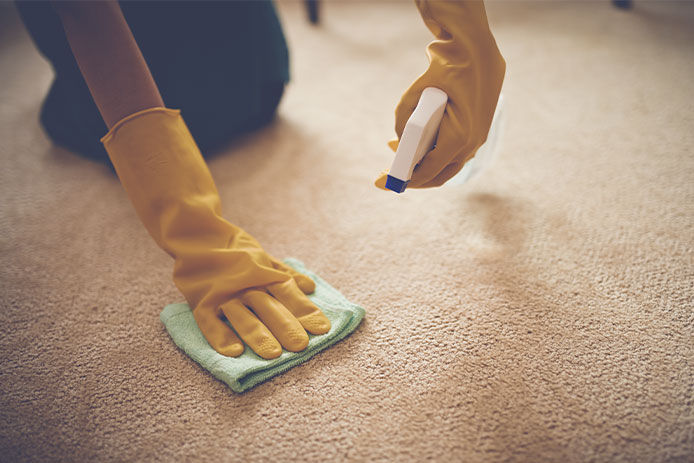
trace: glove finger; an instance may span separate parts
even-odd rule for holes
[[[257,290],[249,290],[243,294],[241,298],[243,303],[252,309],[258,317],[287,351],[297,352],[303,350],[307,347],[309,340],[308,336],[301,324],[293,314],[278,300],[266,292]],[[287,282],[292,284],[292,279]],[[303,294],[297,287],[297,291]]]
[[[388,173],[388,171],[385,171],[374,181],[374,185],[378,188],[383,190],[387,190],[387,188],[385,187],[387,179]]]
[[[213,349],[224,356],[237,357],[242,354],[244,350],[244,346],[242,342],[230,327],[216,314],[212,311],[196,310],[192,313],[201,332]]]
[[[461,166],[457,162],[453,162],[447,166],[433,179],[415,188],[431,188],[441,186],[457,174],[461,170]]]
[[[282,352],[282,348],[280,344],[264,324],[237,298],[235,298],[222,305],[221,309],[228,320],[242,339],[256,354],[265,359],[271,359],[279,357]]]
[[[301,290],[306,294],[312,294],[315,290],[315,282],[311,278],[306,275],[301,273],[277,260],[273,258],[272,260],[272,264],[276,269],[287,273],[292,276],[292,277]]]
[[[374,185],[378,188],[384,190],[388,190],[385,186],[387,180],[388,170],[383,171],[379,177],[374,181]],[[396,138],[389,141],[388,144],[389,148],[393,151],[396,152],[400,141]]]
[[[431,182],[445,169],[454,161],[459,154],[464,144],[456,135],[456,133],[448,122],[447,117],[445,113],[435,147],[425,155],[420,163],[415,168],[408,188],[423,188],[427,183]],[[462,164],[458,167],[462,169]]]
[[[390,149],[395,152],[396,152],[399,145],[399,139],[395,138],[396,139],[389,140],[387,144]]]
[[[408,120],[414,111],[417,105],[422,92],[425,87],[420,76],[404,93],[396,107],[395,114],[395,129],[398,140],[401,137],[405,126]]]
[[[330,321],[316,305],[291,281],[268,285],[267,290],[293,314],[307,332],[316,335],[325,334],[330,330],[331,326]]]

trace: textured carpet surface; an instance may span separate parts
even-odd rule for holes
[[[180,298],[170,279],[171,261],[144,232],[116,178],[108,170],[52,145],[38,126],[37,115],[52,74],[17,23],[12,5],[0,4],[0,293],[0,460],[5,461],[611,461],[691,461],[694,457],[694,78],[694,3],[636,2],[634,11],[619,11],[606,2],[492,3],[487,9],[508,66],[506,128],[495,167],[463,187],[392,194],[373,189],[371,181],[392,159],[384,143],[391,137],[395,102],[424,67],[428,34],[411,3],[327,2],[322,27],[310,28],[299,2],[280,5],[292,53],[293,79],[273,126],[236,142],[210,162],[229,219],[251,232],[274,256],[297,256],[368,314],[355,334],[309,361],[239,397],[175,348],[157,317],[165,304]]]

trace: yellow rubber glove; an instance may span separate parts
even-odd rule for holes
[[[323,334],[330,330],[330,320],[304,295],[314,291],[316,284],[308,277],[298,273],[267,254],[253,237],[221,217],[220,199],[214,182],[198,148],[178,111],[164,108],[153,108],[136,113],[118,122],[102,140],[121,181],[141,220],[158,245],[175,259],[173,278],[176,285],[191,306],[200,330],[214,349],[223,355],[238,356],[244,351],[243,343],[224,321],[228,320],[243,341],[260,356],[267,359],[279,356],[283,347],[290,351],[302,351],[308,344],[308,333]]]
[[[430,63],[428,69],[409,88],[402,97],[396,109],[396,132],[399,141],[407,121],[414,110],[424,88],[436,87],[446,92],[449,98],[439,131],[435,147],[423,159],[414,171],[408,188],[424,188],[440,186],[456,174],[486,140],[499,96],[505,71],[505,62],[499,51],[489,27],[483,2],[479,0],[449,1],[428,0],[414,0],[426,25],[437,39],[427,46]],[[385,189],[387,173],[383,173],[375,182],[377,187]],[[397,139],[388,144],[394,151],[397,147]]]

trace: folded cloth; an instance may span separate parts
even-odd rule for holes
[[[276,359],[266,360],[258,356],[248,347],[240,357],[226,357],[215,351],[208,343],[198,328],[191,309],[185,302],[167,305],[160,314],[160,318],[176,345],[215,377],[228,385],[234,392],[241,393],[266,380],[286,371],[339,341],[354,331],[361,321],[365,313],[363,308],[350,302],[341,294],[321,278],[307,269],[301,261],[289,257],[284,263],[313,279],[316,284],[316,291],[308,296],[324,313],[330,319],[331,328],[328,333],[321,335],[309,335],[309,345],[305,350],[295,353],[285,351]]]

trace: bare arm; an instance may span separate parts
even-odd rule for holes
[[[56,1],[52,4],[60,17],[70,46],[95,102],[105,122],[109,129],[120,120],[129,115],[144,109],[164,106],[162,98],[139,48],[117,2],[113,0],[95,2],[87,1]]]

